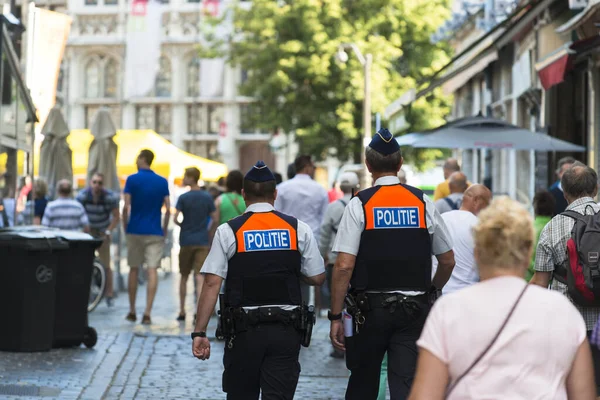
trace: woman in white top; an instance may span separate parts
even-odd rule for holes
[[[481,282],[452,294],[441,296],[432,309],[418,344],[420,351],[416,376],[409,400],[464,399],[508,399],[539,400],[562,399],[591,400],[596,398],[592,359],[582,316],[564,295],[532,285],[528,286],[524,278],[531,257],[534,231],[531,217],[522,206],[506,197],[493,200],[489,208],[481,212],[478,223],[474,228],[475,249],[474,254],[479,270]]]

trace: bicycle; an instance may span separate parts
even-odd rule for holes
[[[98,258],[96,257],[93,262],[90,292],[88,304],[88,312],[92,312],[96,308],[103,298],[106,286],[107,280],[105,268]]]

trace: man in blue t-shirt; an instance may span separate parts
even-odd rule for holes
[[[168,183],[166,179],[154,173],[150,168],[154,158],[153,152],[149,150],[141,150],[136,162],[139,172],[128,177],[124,190],[124,203],[122,219],[127,239],[128,261],[130,268],[128,280],[128,286],[130,305],[130,311],[126,319],[132,322],[136,322],[136,312],[135,307],[138,279],[139,267],[145,263],[148,270],[148,283],[146,308],[143,315],[142,324],[151,324],[150,315],[157,288],[157,269],[160,265],[164,249],[164,241],[167,234],[170,215],[170,204]],[[164,205],[165,211],[163,222],[161,227],[161,210]]]
[[[196,296],[201,293],[203,277],[199,272],[209,252],[209,229],[210,221],[214,221],[216,209],[211,195],[206,191],[202,190],[198,184],[200,177],[200,171],[194,167],[185,169],[183,184],[190,187],[190,191],[180,196],[177,202],[174,220],[176,224],[180,226],[180,241],[179,266],[181,275],[180,288],[180,310],[177,321],[185,321],[185,304],[187,281],[192,270],[195,277]],[[180,212],[183,216],[183,220],[179,223],[178,219]]]

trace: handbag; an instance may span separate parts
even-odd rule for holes
[[[494,345],[505,328],[509,320],[513,314],[516,308],[523,296],[529,286],[527,283],[523,289],[513,305],[510,311],[504,320],[502,324],[492,340],[488,345],[471,364],[454,382],[448,389],[445,397],[448,398],[452,392],[462,380],[464,377],[468,375],[471,370],[478,364]]]

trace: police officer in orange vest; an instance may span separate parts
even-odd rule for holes
[[[359,192],[349,203],[344,212],[333,248],[338,255],[333,271],[331,308],[328,317],[331,321],[330,337],[335,348],[346,351],[346,364],[351,371],[345,399],[371,400],[377,398],[382,360],[387,351],[388,357],[388,379],[392,400],[407,399],[414,376],[418,352],[416,342],[420,335],[433,298],[450,278],[454,265],[451,239],[447,227],[433,203],[421,190],[401,183],[397,176],[403,162],[399,145],[387,129],[381,129],[373,138],[366,150],[366,165],[373,178],[374,186]],[[439,266],[432,280],[432,254],[438,258]],[[347,313],[342,314],[345,303]]]
[[[273,205],[277,194],[275,177],[263,161],[258,161],[244,177],[242,194],[247,205],[246,213],[218,227],[208,256],[201,270],[205,280],[199,302],[192,349],[194,356],[202,360],[210,358],[210,343],[206,335],[207,325],[215,306],[222,282],[226,280],[224,300],[221,308],[222,328],[225,341],[223,389],[227,394],[227,399],[258,399],[261,391],[263,399],[293,399],[301,368],[298,361],[301,344],[307,346],[311,336],[306,325],[314,324],[314,313],[307,317],[307,307],[302,304],[300,281],[317,286],[322,285],[325,279],[324,263],[312,232],[308,225],[290,216],[275,211]]]

